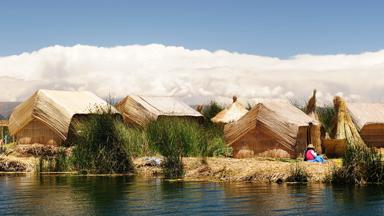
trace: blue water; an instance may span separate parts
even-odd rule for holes
[[[160,179],[147,179],[123,176],[118,177],[72,176],[61,176],[47,175],[43,176],[23,175],[2,175],[0,179],[0,215],[350,215],[384,215],[384,186],[352,187],[338,187],[319,184],[312,184],[308,185],[231,183],[189,182],[167,182]]]

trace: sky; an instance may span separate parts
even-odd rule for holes
[[[119,97],[128,94],[169,95],[191,98],[210,97],[229,97],[234,94],[247,98],[270,97],[285,97],[303,100],[311,94],[312,89],[317,88],[321,97],[329,102],[336,93],[352,100],[384,101],[380,93],[384,91],[384,52],[384,16],[382,12],[384,1],[310,1],[306,0],[226,1],[166,1],[84,1],[78,0],[54,1],[0,0],[0,91],[0,100],[22,100],[39,88],[92,91],[103,97],[111,93]]]
[[[59,45],[70,46],[78,44],[101,46],[108,46],[157,43],[167,45],[182,46],[189,49],[206,49],[212,51],[224,49],[229,51],[285,58],[299,54],[322,54],[355,53],[378,50],[384,48],[384,17],[382,11],[384,1],[342,1],[280,0],[248,1],[244,0],[236,1],[222,0],[218,1],[196,0],[190,1],[170,0],[154,1],[143,0],[137,1],[118,1],[114,0],[102,1],[68,0],[64,1],[40,0],[1,0],[0,5],[0,56],[6,56],[34,50],[53,45]]]

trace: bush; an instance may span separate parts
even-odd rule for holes
[[[100,109],[94,114],[90,115],[75,126],[76,130],[76,135],[74,141],[74,146],[72,155],[72,159],[74,166],[77,170],[84,170],[93,173],[123,173],[132,172],[134,168],[129,152],[129,148],[127,148],[129,141],[124,130],[125,126],[117,115],[113,114],[110,109],[106,111]]]
[[[333,171],[332,180],[333,183],[342,184],[355,184],[378,183],[384,183],[384,167],[381,154],[375,150],[362,146],[349,146],[346,151],[343,157],[343,162],[342,167]]]
[[[70,168],[70,160],[68,156],[67,155],[65,148],[60,148],[55,158],[54,157],[55,163],[55,164],[54,168],[55,172],[64,172],[69,170]]]
[[[333,107],[331,106],[326,106],[322,107],[319,107],[316,109],[319,119],[325,130],[327,132],[330,134],[331,134],[333,125],[332,122],[335,115],[335,112]]]
[[[205,107],[202,111],[203,116],[205,117],[207,121],[211,121],[209,120],[218,114],[218,113],[224,109],[223,107],[216,102],[215,101],[211,101],[209,105]]]
[[[288,182],[301,182],[299,183],[307,182],[309,177],[309,175],[304,168],[299,165],[296,162],[295,166],[291,167],[290,171],[290,175],[287,179]]]
[[[219,126],[217,126],[211,123],[212,124],[207,124],[203,126],[205,127],[200,128],[200,131],[202,138],[200,145],[200,154],[199,156],[207,157],[212,156],[227,156],[228,154],[227,155],[228,148],[224,140],[224,138],[223,129]]]

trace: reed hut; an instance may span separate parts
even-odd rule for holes
[[[227,108],[226,108],[218,113],[216,116],[211,119],[212,122],[218,124],[226,124],[237,121],[238,120],[247,113],[248,113],[248,110],[238,101],[236,96],[234,96],[233,99],[233,103]]]
[[[320,134],[319,123],[291,104],[284,101],[270,101],[258,104],[242,117],[238,121],[225,125],[224,132],[226,143],[232,147],[234,157],[239,158],[259,156],[286,158],[295,158],[302,155],[307,145],[312,142],[321,152],[320,143]]]
[[[113,112],[118,113],[115,109],[109,106],[107,102],[90,92],[84,91],[80,92],[74,91],[39,90],[29,98],[17,106],[11,114],[8,125],[10,134],[15,137],[18,144],[32,144],[36,143],[40,144],[57,145],[61,145],[67,138],[69,129],[73,120],[77,117],[83,117],[101,110],[112,109]]]
[[[384,104],[380,103],[350,103],[348,106],[348,110],[351,115],[352,119],[356,126],[362,138],[367,146],[380,148],[384,147]]]
[[[202,122],[204,118],[203,118],[202,114],[197,111],[180,100],[172,97],[155,97],[145,96],[129,95],[114,106],[122,113],[124,121],[128,124],[130,124],[143,127],[144,126],[151,121],[156,120],[163,117],[182,118],[195,120],[199,122]]]

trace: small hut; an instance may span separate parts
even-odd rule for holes
[[[180,100],[172,97],[155,97],[143,96],[131,95],[126,97],[118,103],[115,107],[122,113],[124,121],[128,124],[139,126],[144,126],[151,121],[156,120],[161,117],[171,117],[191,119],[195,120],[199,122],[203,121],[203,115],[197,111]]]
[[[261,156],[287,158],[294,158],[301,156],[308,143],[314,144],[317,149],[321,150],[320,145],[320,131],[319,127],[312,127],[319,125],[318,121],[310,117],[290,103],[282,101],[270,101],[258,104],[242,117],[238,121],[225,125],[224,132],[226,143],[232,147],[234,157],[239,158],[257,156]]]
[[[350,113],[354,123],[355,123],[360,134],[366,145],[370,147],[376,147],[380,148],[384,147],[384,104],[380,103],[350,103],[348,106],[348,110]]]
[[[103,109],[110,108],[107,102],[90,92],[85,91],[81,92],[71,91],[39,90],[15,108],[10,117],[8,126],[10,134],[15,136],[17,144],[32,144],[36,143],[54,145],[60,145],[66,140],[71,123],[75,116],[82,116],[94,113]],[[113,108],[111,108],[114,112],[118,112]]]
[[[233,103],[227,108],[226,108],[218,113],[216,116],[211,119],[212,122],[218,124],[225,124],[237,121],[238,120],[248,112],[248,110],[238,101],[236,96],[234,96],[233,99]]]

